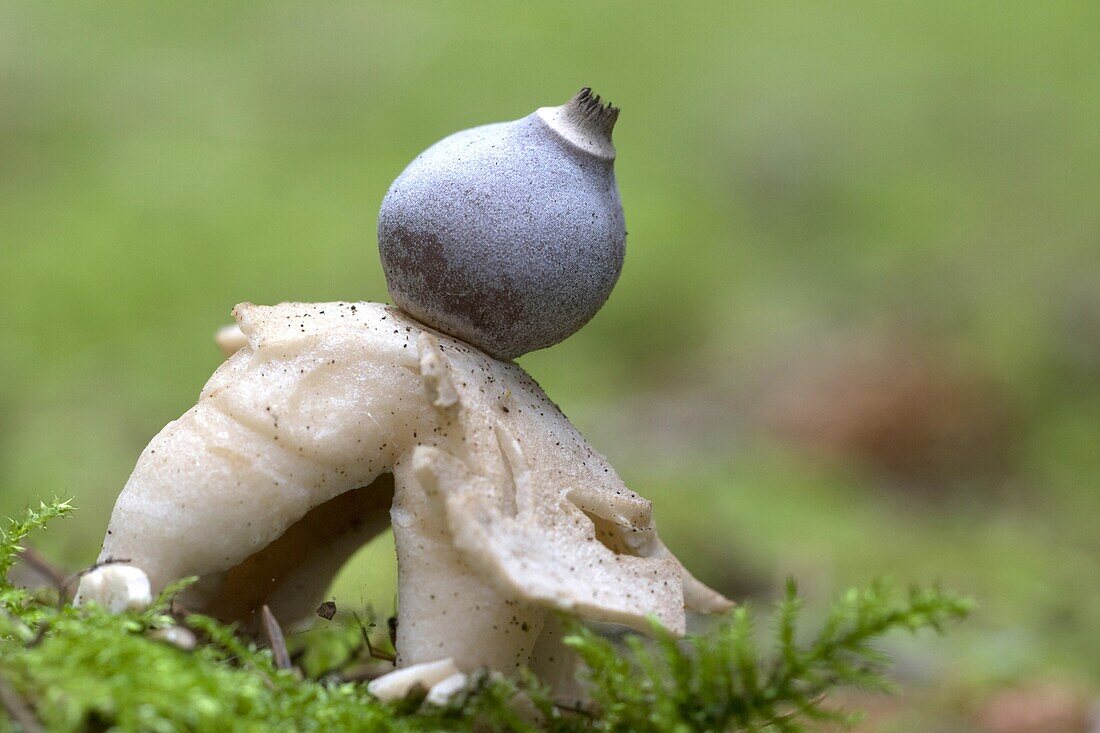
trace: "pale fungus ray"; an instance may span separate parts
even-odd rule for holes
[[[677,632],[684,628],[684,588],[697,583],[658,541],[649,502],[630,491],[520,366],[499,361],[456,339],[428,329],[395,308],[373,303],[286,304],[266,307],[243,304],[234,311],[248,342],[214,374],[194,407],[164,429],[143,453],[115,508],[100,558],[128,557],[127,572],[145,571],[154,592],[181,576],[198,575],[201,581],[183,598],[187,604],[225,618],[251,622],[265,603],[286,623],[309,616],[343,562],[392,519],[399,565],[398,665],[454,658],[464,672],[484,666],[508,672],[529,663],[551,609],[644,629],[651,614]],[[90,579],[84,579],[81,600],[102,600]]]

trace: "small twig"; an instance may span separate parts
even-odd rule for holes
[[[370,641],[367,627],[358,616],[358,614],[353,612],[353,616],[358,624],[370,657],[389,662],[395,662],[396,658],[395,655],[375,649]]]
[[[184,620],[189,616],[199,613],[198,609],[191,607],[180,601],[177,595],[172,598],[169,603],[169,613],[182,625]]]
[[[594,719],[596,716],[594,712],[590,709],[568,705],[563,703],[553,702],[553,706],[556,708],[569,713],[576,714],[589,719]]]
[[[369,654],[372,658],[392,663],[396,662],[396,658],[395,654],[376,649],[375,649],[368,640],[367,645]]]
[[[26,564],[39,573],[45,576],[61,591],[68,575],[44,558],[40,553],[30,546],[24,548],[19,554],[19,559]]]
[[[48,625],[44,620],[37,628],[36,633],[32,640],[26,644],[26,648],[32,648],[37,646],[44,638],[48,630]]]
[[[292,665],[282,629],[268,606],[264,604],[262,608],[261,614],[264,631],[270,648],[272,650],[273,658],[276,668],[281,670],[290,669]]]
[[[23,700],[8,684],[4,679],[0,676],[0,703],[13,721],[17,723],[24,733],[42,733],[44,729],[32,711]]]

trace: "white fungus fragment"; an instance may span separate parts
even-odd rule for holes
[[[93,602],[114,613],[129,611],[141,611],[147,608],[153,601],[150,581],[145,572],[133,565],[118,563],[111,563],[98,566],[84,575],[81,580],[74,602],[78,605]]]
[[[156,629],[150,633],[149,637],[155,640],[167,643],[185,651],[191,651],[197,646],[197,640],[195,634],[188,628],[180,626],[171,626],[166,628]]]
[[[467,687],[468,677],[465,673],[458,672],[432,686],[425,699],[427,703],[438,706],[444,706],[457,694]]]
[[[368,683],[368,692],[383,701],[395,701],[405,698],[414,688],[419,687],[427,691],[437,684],[460,673],[452,658],[447,658],[431,662],[414,665],[387,674]]]
[[[215,343],[225,356],[229,357],[247,345],[247,338],[236,324],[220,328],[215,335]]]

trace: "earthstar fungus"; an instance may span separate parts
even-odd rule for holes
[[[413,316],[504,360],[555,344],[581,328],[605,303],[621,272],[625,250],[625,223],[613,167],[616,152],[610,136],[620,111],[585,89],[563,106],[544,107],[517,121],[486,125],[453,134],[429,147],[407,166],[388,191],[381,208],[378,229],[379,251],[393,302]]]
[[[731,602],[694,579],[660,541],[653,521],[650,502],[630,491],[525,371],[390,305],[342,302],[236,306],[237,329],[222,329],[217,342],[230,356],[205,385],[197,404],[162,430],[143,452],[113,511],[98,567],[83,578],[78,598],[122,609],[138,605],[179,577],[200,576],[181,600],[189,607],[255,627],[258,610],[267,605],[284,624],[309,617],[345,560],[372,537],[392,525],[398,562],[397,671],[371,684],[381,697],[403,696],[415,685],[433,688],[428,700],[441,701],[464,685],[465,673],[484,667],[507,675],[526,665],[563,695],[576,695],[573,659],[563,643],[554,610],[647,631],[650,616],[677,634],[685,630],[685,608],[709,613],[726,610]],[[506,332],[495,353],[509,355],[522,346]],[[568,104],[538,124],[567,125]],[[596,309],[607,294],[592,296]]]

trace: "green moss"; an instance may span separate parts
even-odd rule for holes
[[[366,641],[359,628],[335,626],[297,640],[301,670],[276,670],[270,653],[210,617],[172,614],[170,598],[190,581],[169,588],[147,612],[114,615],[95,607],[75,608],[48,592],[33,593],[15,587],[0,575],[0,676],[10,720],[0,720],[0,731],[18,730],[14,708],[20,708],[48,731],[314,731],[550,730],[581,731],[801,730],[802,721],[839,717],[822,706],[829,693],[840,685],[884,686],[882,658],[869,644],[891,630],[937,628],[968,613],[968,602],[937,590],[914,590],[900,600],[886,583],[851,592],[839,601],[814,639],[800,642],[796,627],[800,606],[793,582],[777,610],[774,651],[762,655],[757,648],[751,610],[740,608],[704,634],[680,641],[655,624],[653,642],[630,636],[622,647],[571,620],[567,643],[579,654],[592,689],[592,709],[580,712],[556,707],[547,693],[528,674],[510,682],[475,673],[471,687],[445,707],[422,706],[417,696],[395,705],[373,700],[362,683],[336,681],[333,672],[361,661]],[[51,502],[25,514],[0,535],[0,569],[9,570],[27,533],[69,513],[65,502]],[[189,652],[150,637],[150,631],[181,623],[200,636],[197,648]],[[537,725],[519,710],[539,710]],[[526,697],[530,705],[515,706],[516,696]]]

